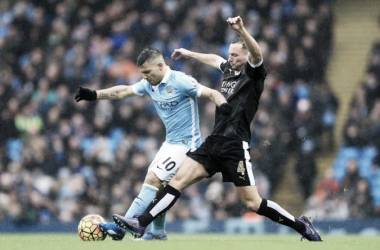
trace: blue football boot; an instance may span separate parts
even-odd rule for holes
[[[100,222],[99,225],[100,229],[112,238],[113,240],[118,241],[122,240],[124,237],[126,232],[127,231],[117,226],[117,224],[113,222]]]

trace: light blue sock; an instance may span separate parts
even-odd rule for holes
[[[165,212],[154,220],[151,225],[152,225],[151,232],[155,235],[160,236],[164,234],[165,233],[166,219],[166,212]]]
[[[125,217],[129,217],[129,218],[137,215],[141,215],[145,210],[147,207],[155,197],[158,190],[159,189],[155,187],[148,184],[143,184],[140,192],[138,196],[136,197],[131,205],[125,215]]]

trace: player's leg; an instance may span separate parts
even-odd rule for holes
[[[169,183],[162,191],[158,193],[156,197],[152,202],[147,208],[143,214],[137,218],[124,218],[118,215],[114,215],[114,219],[117,224],[123,228],[129,230],[134,236],[141,237],[144,233],[147,226],[155,219],[159,216],[164,213],[172,207],[181,195],[181,191],[188,186],[208,176],[209,175],[206,171],[203,165],[188,157],[183,161],[178,171],[169,182]]]
[[[134,200],[128,210],[125,216],[130,217],[141,214],[145,210],[148,205],[153,199],[155,197],[158,190],[161,185],[161,182],[153,172],[148,171],[140,192],[138,196]],[[126,230],[119,227],[113,222],[106,222],[104,223],[100,223],[100,227],[102,231],[107,233],[113,240],[121,240],[125,237]]]
[[[256,185],[251,162],[249,144],[246,142],[241,142],[232,140],[230,141],[226,141],[223,146],[223,151],[220,152],[220,157],[223,157],[223,179],[226,181],[232,181],[236,188],[239,197],[243,204],[250,210],[268,218],[275,222],[292,228],[309,240],[317,241],[321,241],[321,238],[319,234],[308,219],[301,216],[299,220],[276,203],[270,200],[262,199],[259,194]]]
[[[186,153],[190,150],[186,147],[181,145],[173,145],[165,143],[155,159],[149,168],[162,183],[166,184],[171,178],[177,172],[180,165],[186,157]],[[167,240],[167,237],[165,229],[166,223],[166,213],[165,213],[158,217],[151,223],[151,227],[146,235],[140,239],[145,240]],[[126,215],[125,217],[134,217],[132,216]],[[147,206],[145,206],[144,209],[145,210]],[[150,200],[152,201],[154,197]]]
[[[242,187],[236,187],[237,192],[241,200],[246,207],[252,211],[258,214],[266,217],[277,223],[287,226],[292,228],[299,233],[305,238],[311,241],[322,241],[321,237],[318,232],[311,223],[310,219],[305,216],[302,216],[298,219],[293,216],[274,201],[263,199],[259,196],[256,186],[244,186]]]
[[[167,240],[167,236],[165,228],[166,228],[166,212],[156,218],[151,224],[151,227],[150,232],[152,233],[153,239],[158,240]],[[142,240],[147,240],[146,238]],[[144,235],[143,239],[145,237]]]
[[[173,145],[164,143],[149,167],[150,178],[146,178],[145,183],[158,184],[162,186],[162,183],[166,183],[174,176],[178,169],[180,165],[183,161],[189,149],[187,147],[180,145]],[[151,240],[155,239],[166,240],[167,238],[165,230],[166,221],[166,216],[162,215],[153,222],[149,232],[141,240]],[[142,203],[138,201],[135,202],[140,203],[138,207],[139,211],[128,212],[125,217],[130,218],[139,216],[146,208],[151,201],[152,201],[156,194],[156,191],[153,196],[152,192],[148,199],[145,199],[146,202]],[[150,181],[154,181],[153,183]]]
[[[131,217],[140,215],[146,208],[147,206],[153,199],[156,195],[157,192],[161,186],[161,182],[158,178],[152,171],[148,171],[141,189],[139,194],[138,195],[133,201],[125,215],[127,217]]]
[[[138,196],[134,200],[125,215],[125,217],[136,217],[140,215],[146,208],[155,197],[159,189],[162,185],[162,181],[151,171],[149,170],[142,186],[142,188]],[[150,240],[157,239],[152,231],[153,225],[150,225],[149,233],[144,236],[146,238],[143,240]],[[160,235],[163,240],[167,239],[165,232]]]
[[[259,196],[256,186],[240,186],[236,188],[237,192],[240,199],[247,209],[248,208],[250,210],[268,218],[275,222],[294,228],[297,232],[304,232],[304,225],[300,222],[293,216],[274,202],[269,200],[263,199]]]
[[[250,157],[250,149],[248,143],[243,141],[232,140],[230,141],[225,141],[224,146],[225,151],[221,152],[220,157],[223,157],[223,180],[233,182],[236,188],[237,194],[242,202],[248,209],[261,215],[265,216],[274,221],[291,227],[298,231],[304,231],[304,225],[283,209],[276,203],[261,198],[257,190],[257,189]]]

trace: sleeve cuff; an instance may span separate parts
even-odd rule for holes
[[[252,63],[248,60],[248,64],[253,68],[257,68],[258,67],[263,63],[263,59],[258,63],[256,65]]]
[[[204,87],[205,86],[201,85],[198,87],[197,94],[198,99],[201,95]]]

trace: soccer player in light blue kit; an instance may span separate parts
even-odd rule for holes
[[[130,86],[124,85],[115,86],[107,89],[95,90],[80,87],[75,97],[76,102],[83,100],[92,101],[98,99],[121,99],[134,96],[148,95],[152,98],[156,111],[166,127],[166,137],[164,142],[150,165],[141,190],[137,198],[135,198],[125,216],[129,217],[140,215],[155,197],[157,192],[174,176],[189,150],[198,147],[201,143],[197,97],[207,98],[214,102],[218,110],[227,116],[231,113],[232,108],[227,102],[224,96],[217,91],[204,86],[200,84],[193,78],[182,72],[172,70],[166,64],[160,51],[150,47],[142,51],[137,60],[137,64],[143,76],[142,80],[135,84]],[[151,230],[144,235],[140,240],[167,240],[167,236],[165,230],[165,214],[152,222]],[[100,223],[100,228],[115,240],[122,240],[126,230],[119,228],[114,222]]]

